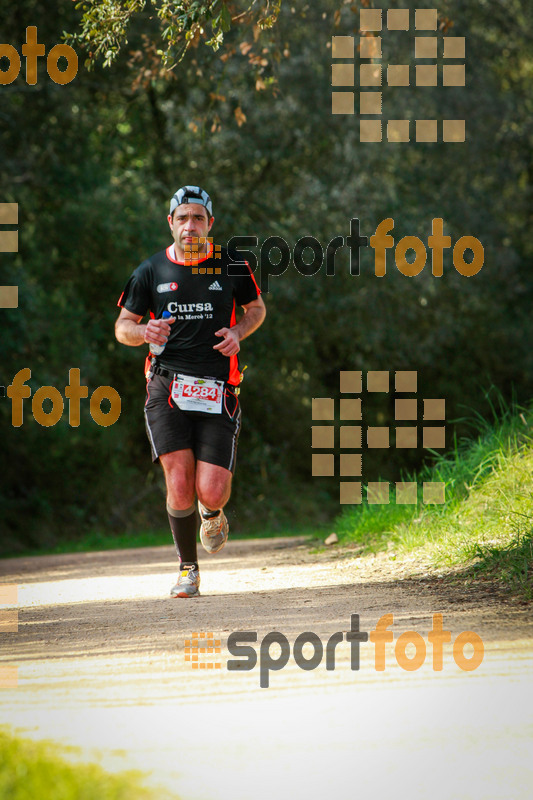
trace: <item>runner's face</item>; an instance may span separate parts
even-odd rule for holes
[[[190,247],[195,239],[200,238],[206,238],[213,223],[214,217],[209,218],[205,207],[200,204],[190,203],[181,205],[176,208],[172,217],[169,215],[168,219],[170,228],[174,239],[176,252],[180,259],[184,261],[185,246]],[[207,252],[208,248],[208,242],[204,245],[199,245],[199,252]]]

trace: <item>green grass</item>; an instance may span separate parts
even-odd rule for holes
[[[402,477],[418,484],[418,505],[386,504],[349,506],[333,524],[319,521],[302,500],[301,525],[285,525],[286,519],[294,519],[294,498],[291,507],[280,506],[280,519],[277,525],[269,524],[257,497],[256,501],[256,522],[229,514],[232,538],[304,535],[321,541],[334,529],[342,543],[358,543],[363,551],[370,552],[393,547],[398,554],[416,550],[428,557],[435,568],[446,568],[451,572],[462,571],[467,580],[488,579],[528,600],[533,598],[533,409],[504,408],[500,401],[493,411],[493,420],[487,421],[478,416],[470,421],[476,433],[471,438],[455,441],[452,450],[443,455],[436,452],[434,465],[417,475]],[[101,531],[89,531],[76,541],[65,541],[54,547],[23,553],[29,555],[172,545],[170,534],[166,526],[148,531],[112,535]],[[422,484],[425,480],[445,483],[445,504],[423,504]],[[313,524],[306,523],[305,519],[315,519]]]
[[[342,542],[357,542],[368,552],[392,546],[399,553],[422,549],[436,567],[463,569],[469,580],[483,576],[528,600],[533,599],[533,409],[504,409],[500,407],[497,411],[500,420],[491,423],[476,417],[477,437],[455,443],[453,450],[445,455],[436,456],[434,465],[417,476],[403,478],[419,483],[418,505],[370,505],[365,502],[360,506],[352,506],[339,517],[335,528]],[[445,504],[422,504],[422,481],[442,481],[445,485]]]
[[[48,742],[34,742],[9,735],[5,731],[0,731],[0,800],[161,800],[165,797],[169,800],[171,796],[167,793],[162,794],[160,790],[152,791],[142,786],[139,773],[130,771],[111,775],[95,764],[70,765],[58,753],[60,748]]]

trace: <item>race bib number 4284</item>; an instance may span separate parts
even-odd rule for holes
[[[172,399],[181,410],[202,411],[209,413],[221,413],[224,385],[223,381],[210,380],[181,375],[178,375],[174,380],[172,386]]]

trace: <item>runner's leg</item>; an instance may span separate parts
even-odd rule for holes
[[[232,472],[222,467],[205,462],[198,461],[196,483],[201,521],[200,532],[200,540],[205,550],[210,554],[214,554],[224,547],[228,538],[229,526],[222,508],[230,497]]]
[[[198,498],[204,507],[212,511],[216,512],[222,509],[228,501],[231,493],[231,487],[232,475],[231,471],[223,467],[198,460],[196,466],[196,491]]]
[[[159,456],[164,471],[167,488],[167,509],[170,526],[180,563],[180,569],[183,564],[197,564],[197,546],[196,535],[198,524],[194,502],[195,460],[192,450],[184,449]]]

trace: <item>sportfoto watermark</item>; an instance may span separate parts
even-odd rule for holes
[[[14,252],[18,252],[18,230],[4,230],[0,229],[0,253]],[[18,225],[18,203],[6,203],[0,202],[0,226],[9,225]],[[6,286],[2,285],[0,288],[0,308],[18,308],[18,286]]]
[[[372,631],[361,631],[359,626],[360,616],[352,613],[350,620],[351,627],[347,633],[337,631],[331,635],[325,645],[317,634],[311,631],[305,631],[297,636],[292,647],[292,655],[297,666],[304,671],[314,671],[325,660],[326,671],[336,670],[336,647],[344,641],[350,644],[350,670],[360,671],[360,645],[369,641],[374,645],[374,669],[379,672],[386,671],[392,652],[386,646],[395,640],[391,628],[394,622],[394,614],[388,613],[381,617]],[[238,658],[226,660],[227,671],[249,672],[256,668],[259,661],[259,684],[262,689],[270,686],[270,673],[282,670],[290,662],[291,646],[287,637],[279,631],[269,632],[259,643],[259,654],[251,644],[259,642],[257,631],[237,631],[228,635],[227,646],[229,653]],[[426,661],[428,647],[422,635],[410,629],[400,634],[395,643],[393,653],[397,665],[402,669],[410,672],[418,670]],[[452,651],[453,659],[457,667],[464,671],[473,671],[481,665],[484,657],[484,645],[480,636],[472,631],[463,631],[453,640]],[[220,653],[220,640],[215,640],[212,633],[197,633],[193,634],[193,649],[190,640],[186,641],[185,659],[194,668],[221,668],[221,661],[208,660],[207,654]],[[444,645],[452,641],[451,631],[443,629],[443,615],[435,612],[432,616],[432,627],[426,639],[431,646],[432,668],[436,673],[444,669]],[[464,655],[467,647],[473,649],[470,656]],[[274,655],[273,648],[280,652]]]
[[[418,375],[416,370],[398,370],[394,372],[379,370],[367,370],[363,383],[363,370],[352,370],[339,372],[340,398],[312,398],[312,461],[312,477],[333,477],[337,473],[342,479],[339,484],[340,504],[362,504],[363,452],[357,453],[353,450],[376,449],[388,449],[392,446],[401,449],[415,449],[420,446],[429,450],[445,449],[446,443],[445,414],[445,398],[417,398]],[[394,425],[365,424],[363,436],[363,407],[377,393],[388,394],[392,392],[394,386]],[[388,504],[390,500],[390,485],[388,481],[371,481],[366,482],[366,496],[368,504]],[[418,504],[418,487],[415,481],[398,481],[394,484],[396,504]],[[443,504],[445,500],[445,483],[441,481],[425,481],[422,485],[422,499],[425,504]],[[371,421],[367,409],[364,420]],[[335,452],[337,442],[340,453]],[[337,419],[340,423],[339,428],[335,424]]]
[[[61,419],[64,409],[64,400],[58,389],[52,386],[43,386],[35,391],[32,400],[32,410],[35,421],[46,427],[54,426]],[[119,393],[113,388],[109,386],[100,386],[93,391],[90,400],[90,413],[95,423],[104,427],[109,427],[117,421],[121,412],[121,399]],[[23,399],[31,397],[31,388],[25,383],[31,379],[31,369],[23,368],[16,373],[11,384],[7,388],[7,396],[12,400],[12,425],[17,428],[23,425]],[[69,383],[64,390],[65,396],[69,401],[69,426],[74,427],[80,426],[80,400],[88,397],[88,387],[80,384],[80,370],[72,367],[69,371]],[[107,414],[101,411],[101,402],[105,399],[109,400],[110,408]],[[53,407],[46,413],[43,408],[43,402],[47,399],[51,401]]]
[[[464,87],[466,83],[465,68],[465,38],[445,35],[446,26],[438,24],[438,10],[434,8],[417,8],[412,16],[411,9],[388,9],[385,17],[382,9],[361,9],[359,18],[361,35],[358,41],[359,69],[359,86],[360,142],[380,142],[384,139],[383,122],[387,121],[387,142],[409,142],[413,136],[416,142],[439,142],[439,124],[441,121],[441,142],[464,142],[466,138],[465,119],[415,119],[414,131],[409,119],[384,119],[382,84],[397,88],[414,85],[424,91],[424,87]],[[355,87],[355,36],[334,36],[331,41],[332,57],[332,87]],[[414,21],[414,53],[416,65],[390,63],[384,67],[381,35],[384,25],[388,31],[408,32]],[[355,114],[355,92],[344,89],[332,91],[332,114],[351,115]],[[439,54],[446,61],[441,67],[436,63]]]
[[[397,268],[405,277],[414,277],[420,274],[426,265],[428,255],[425,243],[418,236],[405,236],[396,243],[392,233],[394,226],[394,218],[381,220],[371,238],[360,234],[360,220],[354,217],[350,221],[350,233],[346,238],[340,235],[335,236],[326,246],[325,252],[320,242],[314,236],[305,236],[297,240],[293,252],[285,239],[278,236],[270,236],[261,243],[259,257],[260,276],[259,281],[262,293],[269,293],[269,276],[279,277],[286,272],[292,260],[298,273],[306,277],[313,277],[321,270],[325,260],[325,272],[327,276],[335,276],[335,259],[337,251],[346,245],[350,250],[350,276],[360,276],[360,249],[369,247],[374,250],[374,275],[383,278],[387,272],[387,250],[394,248],[394,260]],[[465,277],[472,277],[480,271],[484,263],[484,249],[482,243],[474,236],[464,235],[453,244],[452,261],[457,272]],[[444,235],[444,220],[436,217],[432,222],[432,231],[426,240],[431,253],[431,272],[434,277],[442,277],[444,272],[444,251],[452,248],[452,237]],[[239,265],[246,261],[254,274],[258,266],[258,257],[252,250],[240,249],[259,246],[258,236],[234,236],[227,242],[228,251],[239,253]],[[212,274],[220,272],[219,268],[201,266],[199,244],[204,244],[207,239],[197,239],[185,247],[185,264],[193,266],[194,274]],[[213,258],[221,259],[220,248],[214,250]],[[406,260],[410,250],[415,255],[412,261]],[[464,256],[468,250],[471,254],[471,260],[467,261]],[[228,268],[228,275],[237,275],[231,269],[231,264]]]
[[[74,49],[66,44],[56,44],[49,52],[47,58],[47,71],[50,78],[57,84],[64,85],[69,83],[76,77],[78,69],[78,58]],[[26,84],[33,85],[37,84],[37,58],[45,55],[45,45],[37,42],[37,26],[27,26],[26,31],[26,43],[22,45],[22,53],[26,60]],[[10,63],[7,69],[0,69],[0,85],[9,85],[18,77],[21,67],[21,59],[16,49],[10,44],[0,44],[0,59],[5,58]],[[65,59],[67,65],[65,70],[59,70],[58,63],[61,58]]]

